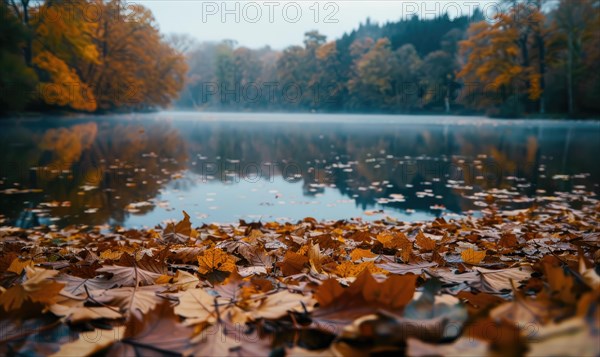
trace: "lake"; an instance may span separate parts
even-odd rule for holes
[[[53,225],[60,227],[76,224],[137,228],[150,227],[181,218],[183,209],[190,214],[193,224],[263,220],[294,221],[307,217],[330,220],[357,218],[371,220],[387,218],[408,221],[477,213],[492,203],[504,209],[519,209],[572,192],[586,192],[587,197],[599,194],[600,121],[498,120],[475,117],[286,114],[247,114],[163,112],[148,114],[0,120],[1,171],[0,176],[0,219],[3,225],[26,227]]]

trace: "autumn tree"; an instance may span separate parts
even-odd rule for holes
[[[483,96],[470,97],[472,106],[482,109],[492,104],[495,108],[494,112],[503,115],[517,115],[521,110],[520,105],[524,105],[531,110],[531,103],[540,100],[543,92],[542,85],[542,76],[539,69],[534,62],[543,60],[532,55],[535,43],[532,33],[542,30],[537,28],[543,25],[545,17],[539,8],[517,3],[506,12],[496,14],[493,23],[482,21],[471,25],[468,31],[468,38],[460,43],[461,53],[466,57],[466,63],[458,74],[469,86],[475,84],[477,90],[482,92]]]
[[[102,8],[102,14],[94,35],[94,43],[99,50],[99,60],[90,66],[80,63],[79,67],[85,75],[85,80],[93,86],[100,110],[145,110],[168,105],[178,94],[183,85],[186,67],[183,55],[169,45],[159,32],[153,16],[149,10],[140,5],[135,5],[133,12],[131,8],[126,12],[119,0],[115,0],[105,3],[98,1],[96,5]]]
[[[373,109],[384,106],[384,99],[387,94],[392,92],[392,83],[389,74],[392,70],[392,53],[389,40],[385,38],[378,40],[371,49],[355,61],[355,77],[351,78],[348,83],[350,94],[358,105],[364,103],[367,109]]]
[[[2,78],[12,82],[19,76],[34,77],[38,83],[35,97],[22,92],[22,100],[32,100],[34,105],[43,105],[42,109],[57,108],[88,112],[111,110],[142,110],[168,105],[180,90],[186,68],[183,55],[168,44],[159,32],[150,11],[140,6],[129,6],[126,12],[120,1],[114,0],[106,2],[98,0],[61,0],[33,2],[29,0],[4,0],[2,6],[3,26],[11,33],[2,44],[2,53],[12,53],[12,56],[1,56],[7,65],[2,67]],[[21,50],[24,58],[18,66],[14,63],[15,56]]]
[[[99,59],[97,49],[92,40],[97,27],[97,23],[86,18],[84,13],[87,2],[83,0],[58,1],[47,1],[28,10],[31,16],[28,23],[33,32],[31,62],[38,75],[40,83],[39,91],[40,97],[45,104],[52,106],[67,107],[75,110],[86,111],[95,111],[97,107],[96,99],[89,86],[82,78],[81,64],[87,66],[98,63]],[[25,15],[26,6],[23,9]]]
[[[314,86],[315,104],[318,108],[328,110],[334,110],[339,108],[342,102],[345,92],[345,88],[340,71],[340,66],[339,53],[337,49],[336,42],[332,41],[321,45],[316,49],[315,54],[317,65],[317,70],[311,80],[311,84]]]

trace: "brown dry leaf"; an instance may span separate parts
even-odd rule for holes
[[[91,291],[90,294],[95,301],[110,306],[118,306],[124,314],[140,319],[157,305],[163,301],[163,298],[157,296],[157,292],[165,288],[162,286],[154,286],[130,287],[125,287],[117,288],[101,291]]]
[[[577,298],[574,289],[574,281],[572,276],[568,275],[563,268],[559,266],[555,266],[550,263],[545,262],[543,265],[544,272],[546,276],[552,295],[558,299],[568,304],[574,304]]]
[[[411,300],[415,290],[416,279],[416,275],[395,275],[388,277],[384,282],[379,283],[374,279],[369,271],[366,269],[359,274],[354,282],[346,289],[340,288],[338,282],[330,279],[324,282],[315,293],[315,297],[319,303],[321,308],[329,306],[347,298],[361,297],[365,302],[375,304],[382,308],[386,308],[394,310],[402,308]],[[336,283],[339,287],[334,287]]]
[[[231,356],[235,357],[250,356],[268,356],[271,352],[271,347],[272,343],[267,339],[262,339],[257,332],[256,329],[252,330],[247,329],[244,325],[231,323],[224,321],[214,325],[208,326],[192,339],[192,346],[183,354],[197,356]]]
[[[165,249],[156,254],[156,258],[145,253],[138,259],[134,261],[132,260],[130,265],[125,266],[136,266],[141,269],[154,273],[164,275],[169,275],[168,266],[166,261],[169,251]]]
[[[492,270],[479,267],[474,267],[473,269],[481,274],[481,289],[489,292],[496,293],[502,290],[508,290],[512,289],[511,279],[515,284],[528,279],[529,279],[534,270],[529,266]]]
[[[193,331],[190,327],[185,326],[180,323],[168,301],[164,301],[142,315],[130,320],[127,325],[122,339],[112,344],[107,355],[130,356],[138,356],[183,355],[190,347],[190,341]]]
[[[475,251],[474,249],[470,248],[461,252],[461,257],[463,262],[469,264],[474,265],[478,265],[484,259],[486,255],[486,251]]]
[[[205,249],[206,251],[206,246],[202,246],[200,247],[196,246],[184,247],[179,246],[179,247],[171,249],[169,257],[172,261],[176,261],[184,263],[188,263],[197,262],[197,258]]]
[[[320,307],[325,307],[331,304],[339,298],[344,293],[345,289],[341,286],[337,280],[333,279],[328,279],[323,282],[314,294],[314,298],[319,302]]]
[[[422,274],[425,269],[437,266],[437,264],[433,262],[425,262],[410,264],[401,264],[390,262],[379,264],[376,265],[392,274],[404,275],[405,274],[418,274],[416,275]]]
[[[85,301],[74,296],[70,297],[67,295],[59,296],[56,303],[51,305],[48,309],[55,315],[64,317],[69,321],[73,323],[98,319],[118,319],[123,317],[118,311],[118,307],[105,306],[93,307],[85,306]]]
[[[466,300],[467,306],[470,310],[470,314],[474,314],[478,311],[483,310],[497,306],[507,301],[497,296],[484,292],[474,293],[466,291],[460,291],[456,296],[461,299]]]
[[[385,248],[392,249],[405,249],[409,246],[412,250],[412,243],[408,239],[404,233],[400,232],[389,232],[385,231],[387,232],[382,232],[377,235],[377,240],[383,244]]]
[[[26,276],[27,280],[22,284],[16,284],[0,294],[0,303],[6,312],[18,309],[27,301],[38,302],[44,304],[53,304],[61,291],[65,285],[57,282],[51,279],[57,275],[58,271],[47,270],[39,268],[25,267]]]
[[[192,345],[188,352],[196,356],[232,356],[234,351],[240,348],[242,342],[234,333],[242,327],[226,326],[223,324],[217,324],[215,325],[209,326],[201,331],[199,335],[195,336],[192,341]]]
[[[190,216],[183,210],[184,218],[176,224],[170,223],[166,227],[163,232],[163,238],[166,242],[173,243],[185,243],[191,238],[193,234],[193,230],[191,226]]]
[[[235,259],[231,256],[222,250],[218,248],[212,248],[205,251],[198,257],[199,271],[200,273],[205,275],[216,271],[227,272],[231,273],[236,270]]]
[[[511,233],[503,233],[501,238],[498,243],[499,247],[510,248],[514,248],[519,245],[518,244],[517,238],[515,234]]]
[[[326,280],[317,290],[314,296],[320,305],[311,314],[312,324],[314,328],[330,333],[339,334],[344,327],[354,322],[357,318],[374,313],[380,309],[395,310],[400,310],[412,299],[415,289],[416,276],[412,275],[396,276],[389,277],[385,282],[378,283],[367,270],[364,270],[348,288],[344,288],[334,279]]]
[[[309,262],[311,267],[311,270],[319,274],[323,272],[322,263],[323,255],[322,255],[320,250],[319,243],[313,244],[311,243],[308,253]]]
[[[355,345],[360,345],[360,341],[370,341],[365,345],[371,349],[367,352],[372,353],[386,347],[402,345],[408,337],[416,337],[424,341],[439,342],[455,338],[460,332],[462,326],[467,317],[463,307],[454,299],[448,304],[435,302],[435,308],[428,306],[431,310],[418,317],[403,317],[384,311],[371,315],[364,316],[356,320],[349,326],[345,328],[339,339],[346,341],[355,341]],[[406,307],[405,316],[408,312],[413,302]],[[445,295],[440,300],[445,300],[453,297]]]
[[[282,262],[278,263],[277,264],[281,270],[284,276],[288,276],[296,274],[301,273],[305,267],[305,265],[309,262],[309,258],[303,255],[301,255],[291,251],[287,251],[284,257]]]
[[[90,356],[121,340],[125,332],[125,326],[116,326],[113,330],[95,329],[91,331],[79,333],[77,340],[67,343],[61,345],[59,350],[50,356],[53,357],[71,357]]]
[[[216,307],[227,303],[227,300],[210,295],[203,288],[196,288],[194,289],[189,289],[182,293],[178,294],[179,304],[174,309],[175,314],[191,320],[195,323],[204,323],[202,322],[215,323],[217,316],[217,312]]]
[[[82,294],[86,292],[86,287],[88,291],[94,290],[102,290],[109,289],[115,286],[115,284],[112,280],[99,278],[87,279],[65,274],[58,276],[55,280],[64,284],[65,284],[64,291],[74,295],[78,295]]]
[[[246,277],[258,275],[267,275],[268,273],[267,269],[263,266],[251,266],[249,267],[242,267],[238,268],[238,274],[243,277]]]
[[[443,356],[484,357],[493,355],[489,349],[489,343],[478,339],[471,339],[464,337],[458,339],[451,344],[431,344],[423,342],[410,336],[407,340],[407,355],[414,357]]]
[[[304,312],[304,308],[310,307],[313,305],[311,297],[293,293],[286,291],[280,291],[273,294],[268,294],[264,299],[260,301],[260,305],[256,309],[252,309],[249,313],[249,317],[254,320],[261,318],[268,319],[277,319],[287,315],[289,311]]]
[[[348,238],[355,241],[360,242],[369,242],[372,240],[372,236],[370,232],[367,230],[359,230],[349,236]]]
[[[110,265],[97,269],[97,272],[102,273],[107,273],[111,275],[110,281],[113,286],[121,287],[122,286],[134,286],[141,285],[145,286],[154,284],[156,279],[157,279],[162,275],[157,273],[151,272],[134,266],[130,267],[111,265]]]
[[[521,329],[517,326],[504,320],[494,320],[488,317],[481,317],[467,323],[463,331],[463,337],[474,340],[477,339],[487,341],[496,355],[507,356],[516,356],[523,355],[526,349],[526,344],[523,338]]]
[[[242,255],[242,257],[248,261],[250,265],[255,266],[261,266],[265,268],[265,270],[272,268],[275,261],[274,257],[265,250],[262,246],[254,245],[244,244],[237,249],[238,253]]]
[[[416,244],[420,247],[422,251],[433,251],[436,247],[436,241],[424,235],[423,231],[419,231],[415,239]]]
[[[176,290],[183,291],[194,288],[201,282],[198,277],[183,270],[177,270],[176,275],[172,278],[172,282],[169,287],[169,290],[172,291]]]
[[[506,302],[496,307],[490,311],[490,317],[495,319],[507,321],[522,326],[526,326],[534,324],[543,324],[549,321],[552,308],[549,301],[541,297],[535,298],[531,297],[527,297],[518,292],[514,294],[514,301]]]

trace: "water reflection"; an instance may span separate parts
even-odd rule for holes
[[[0,145],[3,164],[0,211],[7,223],[28,226],[43,224],[66,225],[76,223],[96,225],[152,226],[166,219],[179,218],[182,208],[195,215],[196,221],[230,222],[239,219],[299,219],[305,216],[328,219],[357,217],[382,218],[378,215],[365,215],[365,210],[378,211],[405,220],[423,219],[439,215],[480,209],[486,205],[485,192],[495,190],[509,197],[503,205],[516,208],[533,203],[533,197],[551,195],[558,191],[583,190],[598,192],[598,169],[593,156],[600,148],[598,123],[543,122],[505,122],[480,119],[371,117],[305,116],[282,115],[278,116],[186,114],[161,113],[149,115],[57,120],[14,120],[1,123]]]

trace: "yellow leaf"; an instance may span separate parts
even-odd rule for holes
[[[171,280],[171,276],[163,274],[164,275],[159,276],[155,281],[155,284],[165,284],[170,282]]]
[[[234,258],[222,250],[218,248],[212,248],[203,252],[203,254],[198,257],[199,267],[199,272],[202,274],[207,274],[216,270],[224,272],[233,272],[236,267]]]
[[[120,259],[120,258],[123,253],[123,251],[113,251],[109,249],[107,249],[100,254],[100,258],[104,260],[116,260]]]
[[[475,265],[477,265],[484,259],[486,255],[486,251],[476,251],[471,248],[469,248],[461,253],[461,257],[464,263]]]
[[[357,248],[350,253],[351,260],[354,261],[361,261],[365,258],[373,258],[377,256],[377,255],[373,253],[369,250]]]
[[[11,263],[7,271],[13,272],[17,274],[21,274],[22,271],[27,267],[31,267],[34,265],[33,264],[32,260],[28,259],[29,260],[22,260],[19,258],[15,258]]]
[[[372,262],[364,262],[359,264],[355,264],[349,261],[345,261],[336,267],[336,274],[342,277],[354,277],[359,275],[364,269],[368,269],[371,274],[377,274],[375,273],[386,274],[390,273],[386,270],[378,267]]]

